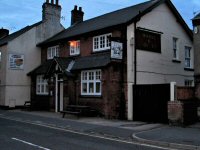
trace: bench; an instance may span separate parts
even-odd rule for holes
[[[29,110],[31,110],[31,101],[25,101],[24,105],[24,109]]]
[[[78,117],[81,115],[85,115],[86,114],[90,111],[90,107],[89,106],[75,105],[68,105],[66,109],[67,110],[60,111],[61,114],[62,112],[62,116],[64,119],[65,115],[65,114],[69,114],[76,115]]]
[[[62,112],[62,118],[66,117],[65,116],[65,114],[69,114],[76,115],[78,118],[81,114],[81,112],[79,111],[69,111],[65,110],[67,111],[60,111],[61,114]]]

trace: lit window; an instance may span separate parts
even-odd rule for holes
[[[173,38],[173,59],[179,59],[178,50],[178,38]]]
[[[187,68],[191,68],[191,47],[185,46],[185,67]]]
[[[185,86],[193,86],[193,80],[190,80],[186,79],[185,82]]]
[[[109,37],[112,35],[110,34],[103,34],[105,35],[95,36],[93,39],[93,51],[101,51],[110,49],[110,45],[111,45]]]
[[[37,75],[36,86],[36,93],[39,95],[48,95],[48,85],[47,80],[43,79],[43,77],[44,76],[40,75],[38,77]]]
[[[79,55],[80,53],[80,41],[70,41],[70,55]]]
[[[54,47],[49,47],[47,50],[47,59],[52,59],[56,56],[57,57],[59,57],[59,46],[52,46]]]
[[[101,70],[93,70],[89,71],[82,71],[81,74],[81,95],[101,95]]]

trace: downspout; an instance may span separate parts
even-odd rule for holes
[[[136,42],[136,31],[138,19],[137,21],[137,18],[135,22],[134,20],[134,85],[137,85],[137,50],[136,47],[137,49]]]
[[[124,28],[121,30],[122,32],[123,33],[121,38],[122,38],[123,48],[122,59],[121,74],[121,91],[120,106],[120,114],[119,118],[123,120],[125,119],[126,104],[125,101],[125,94],[124,79],[124,71],[125,57],[127,57],[127,53],[125,53],[125,50],[127,50],[127,37],[126,30],[127,32],[126,28]]]

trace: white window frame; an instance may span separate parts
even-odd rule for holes
[[[192,68],[191,54],[192,47],[189,46],[185,46],[185,68]]]
[[[59,57],[59,49],[60,51],[59,45],[55,45],[57,46],[48,47],[47,52],[47,59],[52,59],[56,56],[57,57]]]
[[[48,95],[49,91],[48,93],[48,83],[46,79],[43,79],[43,75],[38,75],[36,78],[36,94],[39,95]]]
[[[80,40],[75,41],[70,41],[70,56],[79,55],[80,53]],[[71,43],[73,42],[73,44],[76,44],[72,46]]]
[[[185,79],[184,83],[185,81],[184,85],[185,83],[185,86],[190,87],[194,86],[194,80],[187,79]]]
[[[174,36],[172,41],[173,43],[172,42],[173,50],[173,59],[175,60],[179,60],[179,46],[178,48],[179,39],[175,37]]]
[[[101,96],[102,92],[102,85],[101,80],[102,72],[99,68],[98,70],[86,70],[81,72],[81,95],[86,96],[86,95],[89,96]],[[84,83],[86,86],[86,92],[84,92]],[[97,83],[99,86],[99,92],[97,92]],[[89,90],[91,84],[92,86],[93,84],[93,92],[90,88]]]
[[[93,37],[93,51],[95,52],[102,51],[110,49],[111,45],[111,41],[107,38],[110,36],[112,36],[112,34],[110,33],[106,34],[105,34]]]

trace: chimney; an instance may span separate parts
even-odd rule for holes
[[[83,21],[84,12],[82,11],[82,7],[78,7],[80,8],[78,9],[77,5],[75,5],[73,10],[71,12],[71,25],[73,25],[77,23],[79,23]]]
[[[46,1],[43,5],[42,17],[42,21],[59,21],[60,24],[61,12],[61,6],[59,4],[59,0],[53,0],[49,1],[51,0],[46,0]]]
[[[1,28],[0,31],[0,39],[1,39],[9,35],[9,30]]]

